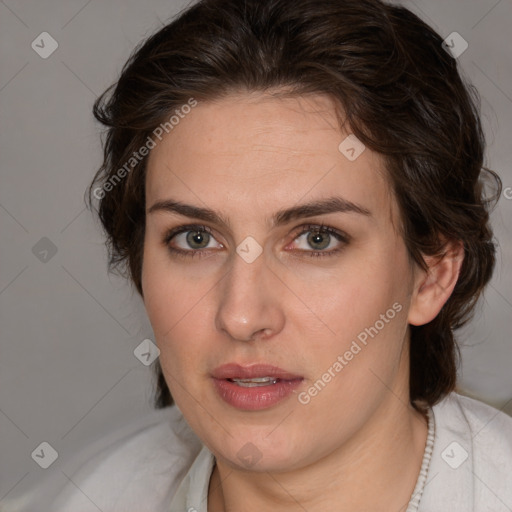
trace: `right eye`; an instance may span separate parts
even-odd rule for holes
[[[196,253],[211,249],[220,248],[225,247],[216,241],[212,233],[211,229],[206,226],[194,225],[188,225],[175,228],[168,231],[164,238],[164,243],[168,248],[171,253],[178,253],[187,256],[195,256]]]

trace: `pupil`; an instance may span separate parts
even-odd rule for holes
[[[323,249],[329,246],[329,241],[330,234],[315,232],[317,233],[310,233],[308,236],[308,243],[316,249]]]

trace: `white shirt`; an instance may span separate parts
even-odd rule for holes
[[[151,413],[136,423],[118,430],[91,446],[73,459],[73,464],[64,465],[39,487],[29,494],[3,501],[0,507],[0,512],[127,512],[207,512],[207,491],[215,460],[213,455],[200,441],[187,424],[178,408],[174,406]],[[432,408],[435,436],[426,482],[417,512],[512,512],[512,418],[481,402],[453,393]]]

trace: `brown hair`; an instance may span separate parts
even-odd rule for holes
[[[128,275],[142,296],[141,276],[145,223],[145,157],[139,153],[157,126],[168,120],[172,112],[193,100],[209,101],[239,90],[257,91],[286,90],[295,95],[318,93],[334,97],[353,133],[367,146],[385,156],[390,182],[402,215],[401,231],[412,260],[426,269],[422,255],[442,254],[442,239],[463,241],[465,255],[460,275],[453,293],[434,321],[422,326],[411,326],[410,375],[410,399],[433,405],[455,387],[458,357],[453,331],[469,320],[478,297],[491,276],[495,261],[495,248],[489,223],[489,207],[502,190],[499,176],[483,167],[484,138],[479,117],[477,93],[461,79],[455,59],[443,48],[441,37],[408,9],[371,0],[201,0],[143,43],[124,66],[119,80],[96,101],[93,114],[107,129],[104,145],[104,162],[89,189],[89,205],[93,196],[100,199],[98,213],[106,233],[110,267]],[[156,364],[158,390],[155,407],[170,405],[173,401],[160,367]],[[495,186],[495,197],[486,200],[483,195],[483,178]]]

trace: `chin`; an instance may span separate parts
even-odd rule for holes
[[[286,471],[298,463],[297,459],[297,446],[304,446],[304,442],[293,441],[290,435],[284,430],[279,434],[271,428],[266,427],[259,430],[252,429],[253,435],[249,434],[246,429],[240,428],[240,435],[235,435],[226,439],[218,449],[214,446],[217,456],[225,460],[227,464],[239,470],[245,470],[257,472],[279,472]]]

